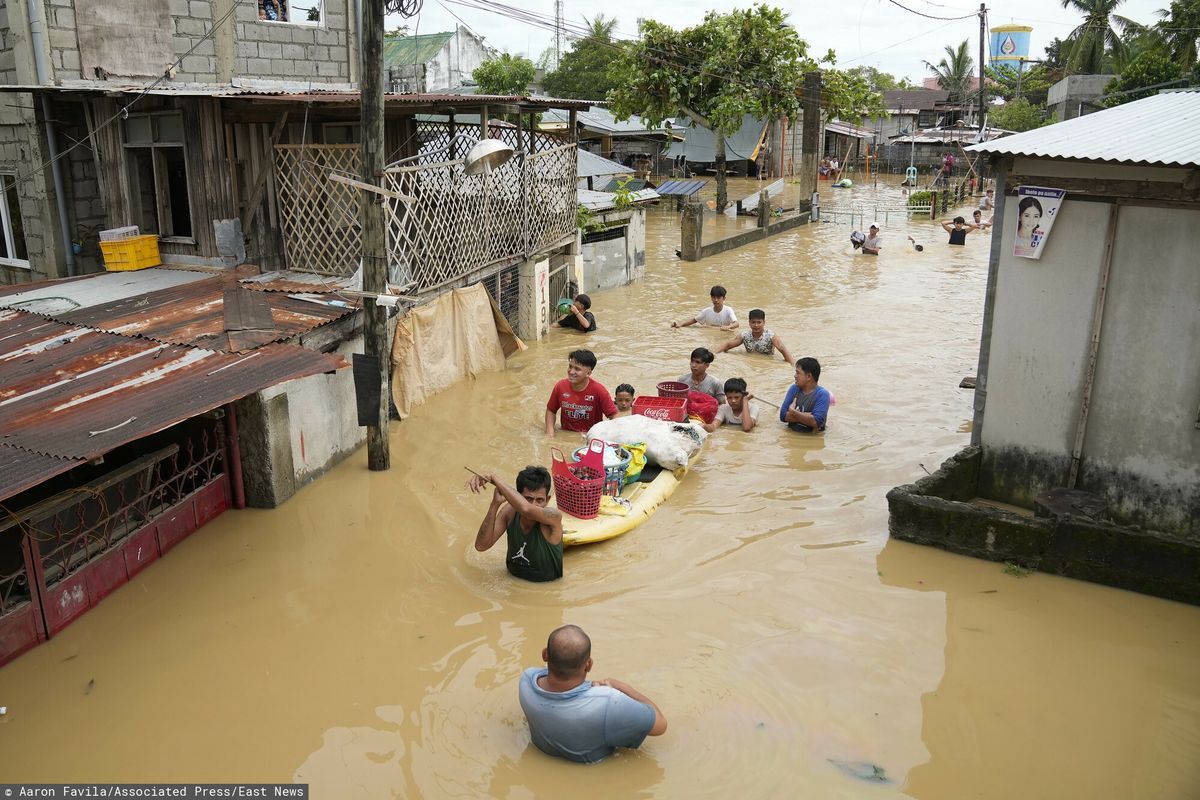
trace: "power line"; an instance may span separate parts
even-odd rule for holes
[[[909,8],[894,0],[887,0],[892,4],[908,12],[928,19],[954,21],[966,19],[979,16],[979,12],[963,15],[964,16],[951,17],[932,15]]]

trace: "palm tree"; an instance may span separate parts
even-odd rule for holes
[[[1200,41],[1200,3],[1181,0],[1173,0],[1169,8],[1157,12],[1163,19],[1155,26],[1161,33],[1173,58],[1177,61],[1185,74],[1196,65],[1198,58],[1198,41]]]
[[[588,31],[586,38],[605,42],[611,41],[618,21],[615,17],[606,17],[602,12],[589,20],[586,16],[582,17],[587,27]]]
[[[969,40],[963,40],[956,49],[947,44],[944,49],[948,58],[944,57],[936,66],[927,61],[925,63],[928,68],[936,77],[939,86],[950,93],[950,101],[961,102],[969,92],[973,77],[974,63],[969,50]]]
[[[1067,62],[1068,73],[1098,74],[1104,71],[1106,53],[1122,59],[1126,47],[1120,36],[1121,29],[1135,23],[1113,12],[1124,0],[1061,0],[1063,8],[1076,10],[1084,16],[1084,21],[1067,37],[1071,44]]]

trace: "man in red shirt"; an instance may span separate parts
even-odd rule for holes
[[[561,422],[563,430],[585,432],[604,417],[614,419],[619,411],[606,388],[590,377],[597,362],[596,356],[589,350],[580,349],[569,354],[567,377],[557,382],[547,403],[545,417],[546,435],[554,435],[555,417],[561,408]]]

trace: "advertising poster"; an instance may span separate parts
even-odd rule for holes
[[[1054,222],[1065,195],[1065,190],[1045,187],[1019,186],[1017,190],[1018,219],[1014,242],[1013,256],[1034,259],[1039,259],[1044,251]]]

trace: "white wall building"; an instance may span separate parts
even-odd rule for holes
[[[1176,534],[1195,542],[1200,533],[1200,92],[1159,95],[1044,128],[970,147],[993,158],[997,171],[997,204],[975,404],[973,443],[983,447],[979,495],[1030,507],[1037,493],[1068,485],[1102,496],[1114,521]],[[1067,190],[1038,261],[1013,255],[1018,218],[1017,185],[1041,186]]]

